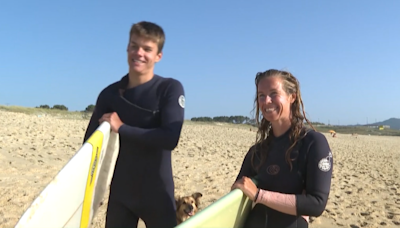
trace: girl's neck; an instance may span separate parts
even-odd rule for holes
[[[278,137],[282,135],[291,127],[291,123],[290,119],[285,119],[287,120],[277,120],[276,122],[272,122],[272,131],[275,137]]]

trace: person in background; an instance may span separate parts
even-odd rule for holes
[[[302,228],[308,227],[308,220],[309,216],[319,217],[325,209],[330,191],[333,163],[333,157],[327,140],[323,134],[316,132],[311,123],[306,117],[298,81],[290,72],[271,69],[265,72],[258,73],[255,80],[256,88],[256,119],[258,127],[256,144],[251,147],[245,156],[239,173],[231,189],[241,189],[255,204],[246,221],[244,227],[250,227],[255,228],[259,227]],[[304,127],[304,120],[309,124],[311,128]],[[258,182],[256,186],[252,179]]]
[[[111,84],[102,90],[98,96],[95,108],[84,137],[85,142],[102,122],[106,121],[110,123],[113,132],[119,133],[120,139],[120,150],[111,184],[106,219],[105,228],[122,227],[137,227],[139,218],[145,222],[147,228],[171,228],[176,226],[176,208],[174,196],[174,184],[172,172],[171,152],[178,144],[184,119],[185,96],[182,84],[176,79],[163,77],[154,73],[155,64],[161,60],[163,54],[162,50],[165,42],[165,35],[163,29],[155,23],[143,21],[132,25],[127,48],[127,59],[130,71],[118,81]]]

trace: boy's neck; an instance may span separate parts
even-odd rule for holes
[[[128,89],[131,88],[138,86],[145,83],[149,81],[154,77],[154,72],[152,71],[147,72],[149,73],[143,74],[139,74],[136,72],[129,72],[128,78],[129,77]]]

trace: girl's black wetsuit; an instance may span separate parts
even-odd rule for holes
[[[315,217],[320,216],[323,212],[327,203],[331,182],[333,159],[329,145],[325,136],[318,132],[309,129],[305,137],[301,140],[292,151],[290,157],[296,160],[292,161],[293,168],[290,172],[290,168],[285,158],[285,153],[291,144],[289,140],[290,128],[284,135],[274,138],[268,151],[268,156],[257,172],[251,167],[251,156],[260,145],[253,146],[246,155],[239,173],[237,179],[243,176],[254,178],[258,181],[258,187],[262,189],[270,191],[296,195],[296,206],[297,216],[287,214],[277,211],[259,203],[253,208],[246,222],[245,227],[265,227],[272,228],[276,227],[285,228],[298,228],[308,227],[308,223],[300,215],[306,215]],[[259,156],[255,156],[255,164],[260,164],[260,160]]]
[[[108,86],[100,93],[84,139],[85,142],[99,125],[99,120],[104,113],[116,112],[124,124],[119,130],[120,142],[120,150],[112,180],[106,219],[106,228],[119,227],[137,227],[138,219],[142,218],[147,227],[157,228],[161,227],[170,228],[176,226],[174,191],[174,186],[171,161],[171,151],[177,146],[184,119],[184,91],[181,83],[177,80],[156,75],[149,81],[134,88],[126,89],[128,82],[127,74],[119,81]]]

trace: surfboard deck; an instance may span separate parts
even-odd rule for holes
[[[242,228],[247,217],[252,208],[252,201],[239,189],[235,189],[222,197],[199,212],[195,215],[184,222],[174,228],[214,228],[218,227],[229,228]],[[253,177],[253,182],[258,183]]]
[[[23,214],[15,226],[17,228],[26,228],[47,227],[51,228],[64,227],[90,227],[93,219],[108,187],[110,184],[119,150],[119,138],[118,134],[111,132],[111,128],[109,122],[103,122],[68,162],[64,166],[52,180],[35,199]]]

